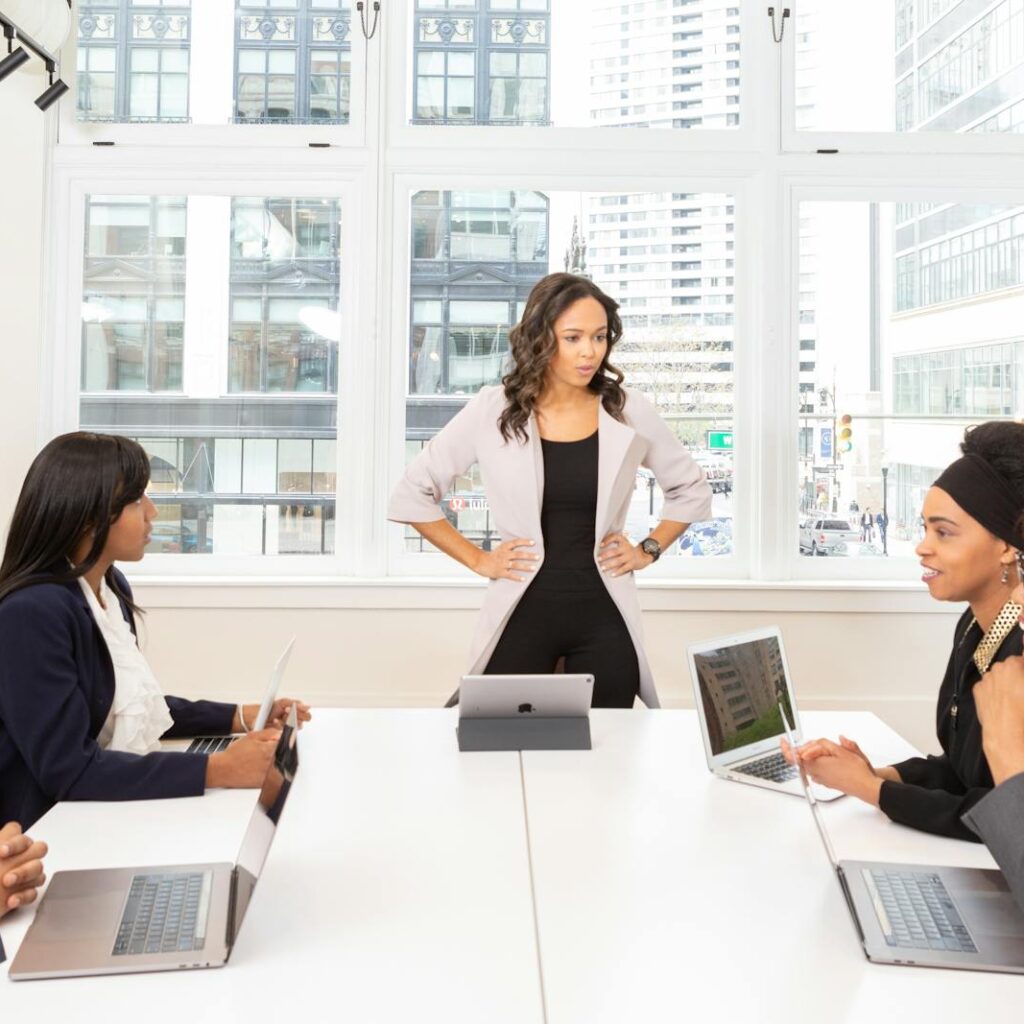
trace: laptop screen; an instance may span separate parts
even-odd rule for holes
[[[781,647],[777,636],[767,636],[700,651],[693,655],[698,685],[712,757],[784,735],[785,730],[778,708],[782,704],[790,723],[795,723]]]
[[[228,937],[229,945],[233,945],[276,832],[276,828],[298,768],[297,733],[296,713],[293,705],[278,743],[241,845],[236,864],[236,882],[235,903],[229,926],[233,931]]]

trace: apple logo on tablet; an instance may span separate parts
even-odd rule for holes
[[[528,703],[523,703],[518,706],[518,713],[522,714],[527,713],[532,713],[534,709],[532,704]]]

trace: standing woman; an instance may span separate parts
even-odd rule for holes
[[[928,492],[923,507],[925,535],[917,548],[929,592],[936,600],[968,603],[955,629],[951,655],[938,695],[937,734],[943,753],[875,769],[853,740],[816,740],[800,748],[800,756],[813,779],[879,807],[891,820],[935,834],[976,841],[978,837],[960,819],[993,788],[993,776],[983,750],[981,729],[974,702],[974,687],[993,665],[1022,654],[1021,607],[1015,600],[1017,552],[1024,546],[1019,512],[1024,506],[1024,423],[989,422],[967,430],[961,448],[964,456],[945,469]]]
[[[595,707],[631,707],[637,694],[651,708],[660,704],[642,644],[641,616],[633,574],[653,563],[692,523],[710,517],[711,492],[702,472],[647,399],[622,387],[623,374],[608,361],[622,333],[617,304],[588,279],[558,272],[540,280],[529,295],[522,318],[510,333],[512,367],[499,386],[484,388],[436,435],[410,465],[392,495],[387,518],[412,525],[431,544],[491,582],[471,646],[470,674],[540,674],[553,672],[562,657],[566,673],[593,673]],[[437,506],[455,478],[477,462],[502,544],[490,551],[482,551],[456,531]],[[665,496],[661,522],[637,545],[622,532],[640,465],[651,468]]]
[[[46,445],[31,465],[15,509],[0,570],[0,821],[16,820],[28,828],[58,800],[126,800],[201,795],[206,787],[259,787],[276,746],[274,731],[255,732],[213,755],[158,751],[160,738],[247,731],[259,707],[165,697],[135,641],[135,615],[139,612],[125,578],[113,563],[142,559],[157,509],[145,493],[150,473],[149,459],[140,445],[126,438],[82,432],[60,436]],[[279,699],[272,710],[271,724],[278,725],[292,702]],[[308,720],[310,714],[300,705],[299,716]]]

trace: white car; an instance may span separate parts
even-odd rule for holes
[[[801,552],[814,556],[837,555],[845,555],[849,553],[849,545],[858,542],[860,538],[859,530],[855,530],[848,520],[833,516],[822,516],[808,518],[800,523],[799,542]]]

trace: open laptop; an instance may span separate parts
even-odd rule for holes
[[[837,879],[867,958],[876,963],[1015,973],[1024,973],[1024,915],[1017,905],[1001,872],[994,869],[966,868],[886,862],[838,860],[802,763],[797,771],[818,832]],[[796,738],[789,736],[792,747]]]
[[[293,635],[280,656],[273,670],[256,719],[250,731],[258,731],[265,728],[274,704],[296,637]],[[210,754],[224,751],[238,736],[217,736],[195,737],[188,744],[185,752]]]
[[[801,729],[780,630],[773,626],[744,633],[710,640],[687,647],[696,705],[709,771],[722,778],[797,795],[803,793],[796,768],[785,761],[779,748],[779,739],[786,732],[779,705],[784,707],[797,739],[801,740]],[[815,785],[817,799],[832,800],[844,794]]]
[[[594,684],[593,674],[570,674],[504,675],[462,676],[459,694],[459,718],[511,718],[526,716],[538,718],[588,717]]]
[[[227,963],[261,872],[298,767],[296,710],[291,709],[234,864],[216,863],[57,872],[52,879],[9,971],[13,980],[217,967]]]

